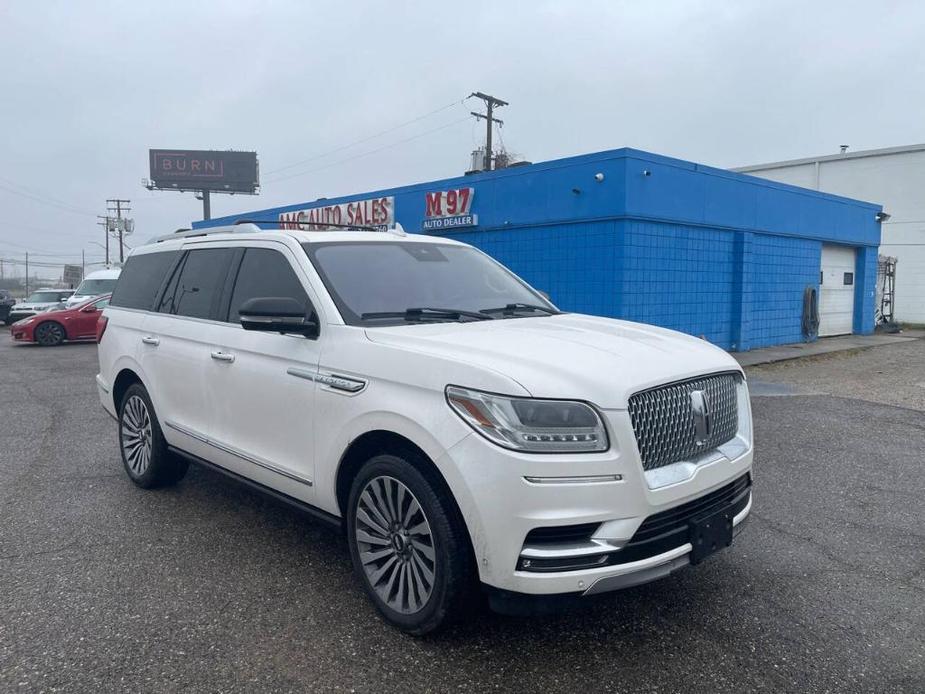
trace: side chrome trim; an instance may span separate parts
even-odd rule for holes
[[[205,435],[204,435],[168,420],[164,420],[164,424],[168,427],[197,440],[203,443],[211,443]]]
[[[316,371],[294,367],[287,368],[287,374],[324,385],[336,390],[352,394],[358,393],[366,387],[368,381],[335,374],[327,374]]]
[[[543,485],[554,484],[597,484],[623,482],[623,475],[619,474],[611,474],[609,475],[571,476],[551,477],[526,476],[522,479],[531,484]]]
[[[303,477],[262,459],[254,456],[234,447],[223,444],[210,439],[204,435],[165,419],[165,425],[177,431],[219,450],[232,455],[245,461],[274,473],[310,487],[314,485],[310,479]]]

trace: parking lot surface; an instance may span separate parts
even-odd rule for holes
[[[747,528],[727,551],[659,582],[602,597],[581,610],[544,618],[509,618],[482,611],[448,631],[426,639],[409,638],[382,624],[352,576],[349,557],[337,534],[214,473],[196,468],[174,489],[148,492],[135,488],[123,473],[116,446],[115,423],[100,409],[95,391],[96,345],[16,346],[0,339],[0,691],[298,691],[739,692],[744,691],[925,692],[925,404],[915,396],[925,393],[925,341],[876,348],[818,363],[799,361],[750,370],[756,431],[755,505]]]

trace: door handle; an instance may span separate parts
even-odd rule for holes
[[[159,338],[152,336],[142,336],[142,342],[148,345],[157,346],[159,343]]]
[[[234,354],[227,353],[220,351],[211,351],[211,358],[218,361],[228,362],[229,363],[234,362],[235,358]]]

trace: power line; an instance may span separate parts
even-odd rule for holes
[[[421,133],[372,150],[355,155],[318,167],[278,178],[272,183],[277,183],[297,177],[302,176],[322,170],[383,151],[437,132],[469,120],[469,115],[465,117]]]
[[[455,106],[463,104],[466,99],[462,99],[445,105],[409,120],[377,133],[360,139],[325,152],[314,155],[308,158],[264,173],[268,176],[294,168],[306,163],[322,158],[364,143],[395,131],[420,121]]]
[[[4,190],[10,193],[24,197],[43,204],[76,214],[95,216],[94,213],[73,206],[65,202],[52,198],[31,192],[29,189],[6,179],[0,179],[8,185],[0,184],[0,190]]]

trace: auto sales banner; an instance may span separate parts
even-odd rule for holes
[[[345,226],[371,226],[381,229],[387,228],[394,224],[394,197],[389,196],[331,205],[323,205],[279,214],[279,220],[283,228],[311,231],[336,230]]]

